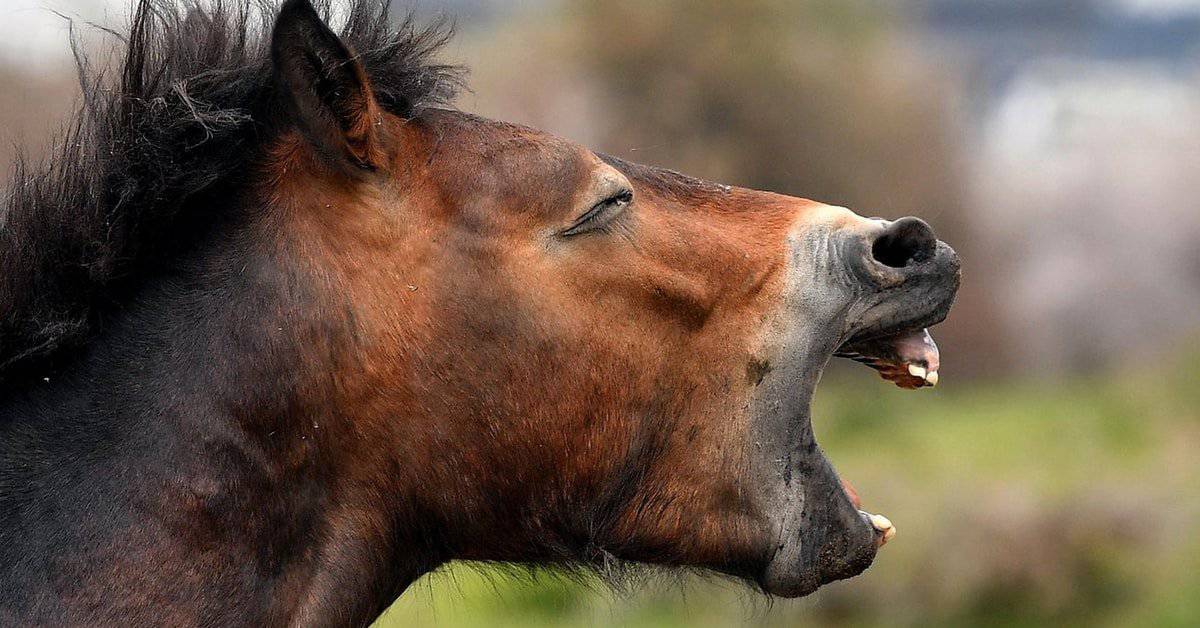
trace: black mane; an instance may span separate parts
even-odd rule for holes
[[[139,0],[128,33],[121,37],[116,64],[107,70],[97,69],[75,47],[81,86],[81,104],[45,163],[17,162],[0,213],[0,382],[18,375],[38,376],[69,348],[79,346],[103,324],[104,313],[119,305],[144,273],[179,255],[188,245],[194,226],[223,218],[212,214],[223,204],[201,202],[244,178],[273,131],[274,93],[268,39],[276,8],[258,0]],[[344,0],[343,40],[362,57],[381,105],[402,116],[416,115],[423,107],[444,104],[453,98],[461,82],[459,69],[432,60],[452,31],[444,20],[419,29],[410,15],[399,21],[389,18],[385,0]],[[330,2],[316,2],[327,16]]]

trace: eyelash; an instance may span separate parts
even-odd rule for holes
[[[595,205],[569,228],[561,233],[565,236],[570,236],[582,234],[603,227],[613,218],[620,214],[633,200],[632,191],[626,190]]]

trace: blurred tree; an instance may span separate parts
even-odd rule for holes
[[[19,147],[27,155],[36,158],[43,154],[50,142],[50,136],[60,129],[63,121],[77,101],[78,84],[71,72],[65,69],[52,71],[30,70],[5,64],[0,59],[0,174],[0,194],[8,183],[8,177]]]
[[[570,51],[602,86],[611,125],[602,139],[605,148],[624,157],[654,162],[707,178],[848,205],[863,213],[896,216],[914,213],[952,221],[962,203],[959,170],[948,137],[945,89],[912,76],[924,65],[908,55],[899,41],[888,36],[894,17],[881,12],[878,3],[778,0],[665,0],[649,4],[628,0],[591,0],[570,5],[576,31]]]

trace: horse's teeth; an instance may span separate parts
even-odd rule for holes
[[[909,373],[913,376],[922,379],[926,379],[926,369],[922,367],[915,364],[909,364],[907,368]]]
[[[938,371],[930,371],[925,377],[925,381],[932,386],[936,386],[938,382],[939,378]]]
[[[875,514],[870,514],[869,519],[874,529],[883,533],[883,543],[890,540],[896,535],[896,529],[890,520],[886,516]]]

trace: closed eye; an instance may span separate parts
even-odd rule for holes
[[[600,229],[624,212],[633,200],[632,190],[624,189],[619,192],[596,204],[567,229],[560,233],[564,236],[574,236]]]

